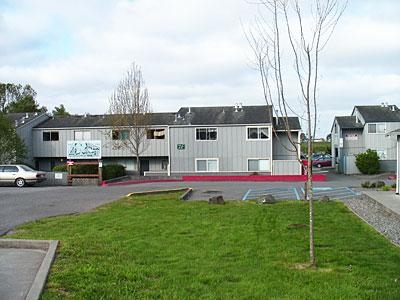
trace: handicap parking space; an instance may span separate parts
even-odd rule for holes
[[[292,199],[301,200],[300,195],[297,188],[293,187],[282,187],[280,188],[276,188],[254,189],[249,189],[243,197],[242,200],[258,199],[264,197],[262,196],[271,195],[276,199],[280,199],[283,200]]]
[[[242,199],[243,200],[259,199],[267,195],[272,195],[275,199],[280,200],[300,200],[305,198],[305,192],[304,188],[294,187],[276,187],[272,188],[267,188],[249,189],[244,195]],[[314,187],[313,190],[314,199],[319,199],[326,196],[332,199],[340,200],[348,198],[353,198],[361,195],[359,193],[348,187]]]

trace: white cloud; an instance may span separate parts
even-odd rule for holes
[[[38,92],[38,101],[50,109],[62,103],[73,113],[104,113],[107,109],[108,97],[133,60],[141,66],[148,89],[154,111],[176,111],[180,106],[219,105],[230,105],[239,101],[246,105],[264,103],[258,74],[248,66],[250,53],[241,24],[249,22],[254,17],[255,7],[243,0],[161,0],[81,1],[23,0],[0,5],[0,82],[30,83]],[[321,135],[329,131],[335,112],[351,112],[354,105],[379,103],[385,97],[388,102],[399,103],[399,36],[400,24],[398,18],[399,4],[388,1],[351,1],[321,59],[320,113],[321,119],[319,124]],[[297,98],[292,84],[289,91],[292,98]],[[297,99],[292,106],[298,107]]]

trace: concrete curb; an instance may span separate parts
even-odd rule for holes
[[[184,191],[185,193],[179,198],[182,200],[187,200],[187,197],[191,194],[192,190],[192,188],[179,188],[177,189],[173,189],[157,190],[138,192],[133,192],[126,195],[126,197],[129,197],[137,195],[146,195],[163,193],[176,192]],[[185,197],[186,199],[183,198]]]
[[[374,202],[384,210],[388,213],[393,214],[400,216],[399,213],[393,210],[380,202],[371,196],[363,192],[362,191],[361,198],[362,199],[368,199]]]
[[[39,299],[44,287],[48,275],[50,270],[51,265],[54,260],[56,251],[58,244],[58,240],[29,240],[7,239],[0,239],[0,248],[8,248],[42,250],[46,252],[45,256],[37,272],[33,282],[26,296],[26,300],[35,300]]]

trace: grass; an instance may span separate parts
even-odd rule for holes
[[[42,299],[297,299],[400,299],[400,250],[359,220],[340,203],[316,203],[316,252],[319,268],[315,270],[300,267],[308,260],[308,204],[300,201],[285,202],[272,205],[259,205],[252,202],[233,201],[223,205],[210,205],[205,202],[180,202],[176,193],[125,198],[86,214],[45,219],[24,225],[17,230],[13,238],[56,239],[61,241]]]

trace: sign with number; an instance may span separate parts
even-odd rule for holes
[[[177,150],[185,150],[185,144],[177,144]]]

